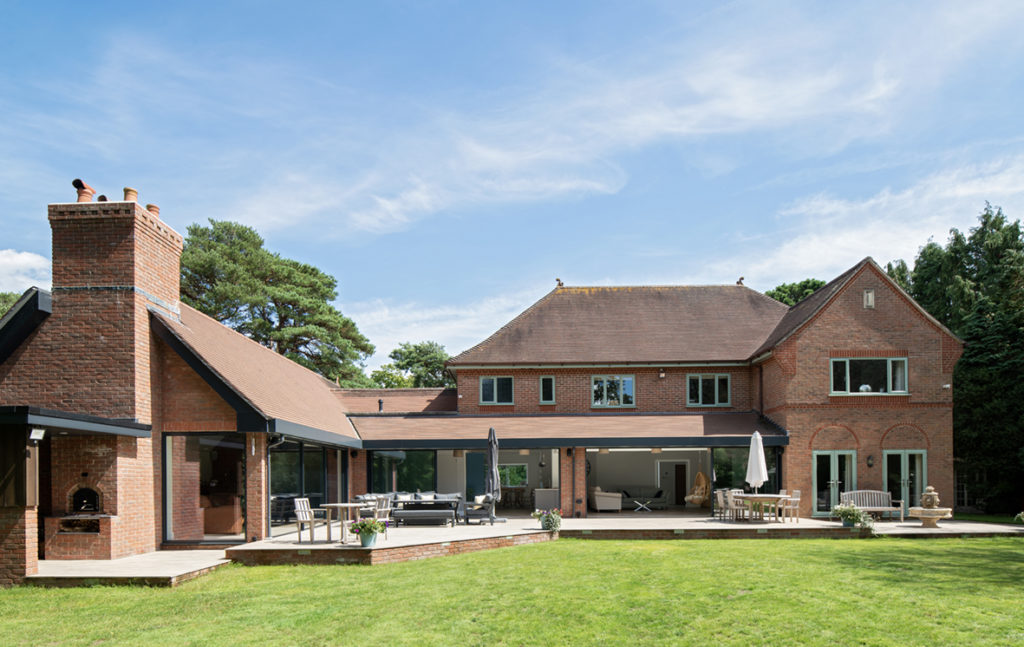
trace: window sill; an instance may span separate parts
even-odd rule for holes
[[[514,406],[514,402],[480,402],[478,406]]]
[[[894,392],[890,393],[880,392],[856,392],[852,393],[848,392],[830,392],[829,397],[906,397],[910,396],[910,392]]]
[[[609,405],[605,406],[599,405],[592,405],[591,407],[592,409],[607,410],[631,409],[635,409],[637,405],[614,405],[616,406]]]
[[[688,408],[728,408],[732,406],[731,403],[719,404],[691,404],[689,403],[685,406]]]

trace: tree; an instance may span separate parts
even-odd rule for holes
[[[383,388],[408,388],[413,386],[413,379],[392,364],[384,364],[378,369],[373,371],[370,376],[370,379],[374,384]]]
[[[765,292],[765,295],[770,297],[787,305],[793,306],[812,294],[816,290],[826,285],[825,281],[813,278],[809,278],[796,283],[780,284],[773,289]]]
[[[1019,221],[1009,223],[1000,209],[987,204],[979,217],[979,224],[965,235],[953,228],[946,247],[931,241],[922,247],[907,278],[911,297],[965,342],[964,353],[954,372],[954,441],[957,452],[958,472],[984,476],[987,508],[991,511],[1016,511],[1021,509],[1020,483],[1024,480],[1024,365],[1024,239]],[[886,267],[891,275],[906,263],[899,261]]]
[[[379,370],[372,373],[371,378],[378,385],[386,388],[415,387],[454,387],[455,383],[444,370],[444,364],[450,358],[443,345],[431,341],[425,341],[418,343],[405,342],[388,354],[394,363],[382,365]]]
[[[182,257],[182,301],[296,362],[346,386],[354,387],[371,386],[362,369],[362,362],[374,351],[374,347],[359,331],[356,325],[330,303],[337,296],[335,279],[313,266],[283,257],[264,248],[262,239],[253,229],[237,223],[210,219],[210,227],[194,224],[189,226]]]
[[[0,317],[3,317],[7,312],[21,296],[20,294],[11,292],[0,292]]]

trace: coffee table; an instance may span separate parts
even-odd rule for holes
[[[648,507],[652,500],[642,499],[633,499],[632,501],[636,506],[633,512],[642,512],[644,511],[649,512],[653,511]]]

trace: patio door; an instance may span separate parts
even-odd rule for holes
[[[832,507],[838,504],[840,500],[840,493],[856,489],[856,451],[850,450],[839,450],[835,451],[813,451],[813,471],[814,505],[813,514],[819,516],[827,516],[831,511]]]
[[[883,457],[885,466],[883,488],[891,493],[893,500],[902,500],[904,504],[904,510],[919,504],[921,494],[927,482],[927,463],[925,450],[883,450]]]

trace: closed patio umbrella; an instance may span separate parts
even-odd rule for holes
[[[758,431],[754,431],[751,440],[746,476],[745,481],[756,490],[766,482],[768,478],[766,462],[763,446],[762,438]]]
[[[485,489],[487,493],[491,494],[495,502],[501,501],[501,487],[500,476],[498,468],[498,454],[499,448],[495,430],[492,426],[488,431],[487,450],[487,473],[485,479]]]

